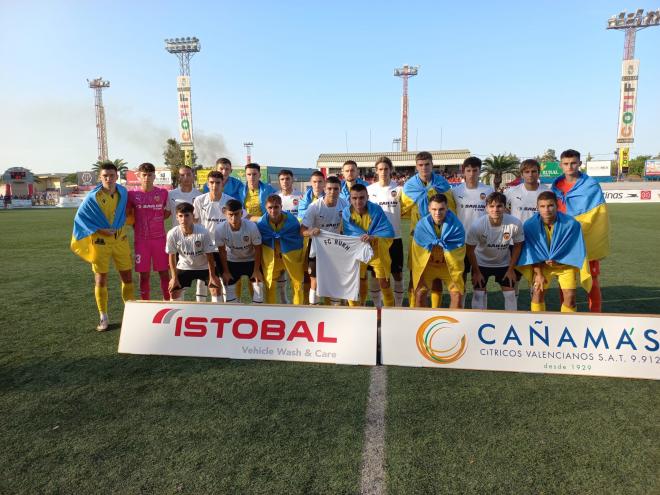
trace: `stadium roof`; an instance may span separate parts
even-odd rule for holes
[[[395,167],[399,166],[414,166],[417,151],[410,152],[385,152],[363,153],[328,153],[320,154],[316,164],[320,168],[335,168],[340,167],[346,160],[352,160],[356,162],[359,168],[372,168],[379,157],[386,156],[391,159]],[[456,150],[452,150],[430,151],[433,158],[434,165],[461,165],[464,159],[470,156],[470,151],[467,149],[460,149]]]

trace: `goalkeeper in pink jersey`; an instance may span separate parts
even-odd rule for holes
[[[150,163],[142,163],[138,168],[137,176],[140,182],[140,190],[128,191],[128,203],[127,207],[128,215],[132,215],[134,219],[134,237],[135,269],[139,274],[141,299],[150,300],[150,283],[151,265],[159,275],[162,294],[164,300],[169,300],[170,296],[168,288],[169,279],[168,268],[168,256],[165,251],[166,239],[164,220],[170,216],[170,211],[166,210],[168,193],[165,189],[154,187],[155,173],[155,166]]]

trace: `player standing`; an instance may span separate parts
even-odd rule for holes
[[[246,165],[245,169],[246,179],[246,183],[243,192],[242,200],[249,219],[257,223],[266,212],[266,201],[269,196],[276,193],[274,189],[270,184],[265,183],[260,180],[261,176],[260,165],[256,163],[251,163]]]
[[[162,294],[164,300],[169,300],[169,290],[168,257],[165,251],[166,236],[164,220],[170,216],[170,212],[166,210],[168,194],[167,190],[154,187],[155,173],[155,166],[150,163],[143,163],[138,166],[137,173],[140,183],[140,190],[129,191],[127,208],[128,214],[134,217],[134,235],[135,269],[139,276],[141,300],[150,300],[150,276],[152,267],[159,275]]]
[[[298,208],[302,196],[299,191],[295,191],[293,188],[293,181],[294,177],[292,171],[287,169],[282,169],[278,175],[278,181],[281,189],[279,193],[277,193],[282,199],[282,210],[298,217]],[[277,282],[278,291],[280,300],[287,305],[288,299],[286,291],[286,282],[287,280],[284,271]]]
[[[109,322],[108,313],[108,296],[107,283],[110,261],[113,260],[122,282],[121,289],[123,302],[134,299],[134,290],[132,278],[132,261],[129,243],[125,227],[128,195],[127,189],[117,183],[118,175],[117,167],[112,162],[106,162],[101,165],[100,182],[85,198],[76,213],[71,243],[72,251],[86,261],[91,264],[95,280],[95,297],[100,318],[96,331],[107,331]]]
[[[357,184],[361,184],[366,187],[368,183],[360,178],[359,179],[357,163],[352,160],[347,160],[342,167],[342,174],[344,179],[342,183],[340,196],[348,202],[350,199],[350,190],[353,185]]]
[[[515,283],[517,279],[514,268],[518,260],[524,239],[523,226],[520,220],[509,214],[505,214],[506,200],[505,195],[499,192],[492,192],[486,198],[486,215],[476,218],[467,232],[466,240],[467,256],[472,267],[473,294],[471,308],[487,310],[487,293],[486,286],[489,278],[493,276],[503,291],[504,303],[504,309],[510,311],[517,311],[517,302],[515,290]]]
[[[230,159],[222,157],[216,161],[216,170],[223,174],[223,190],[225,194],[234,198],[239,199],[243,197],[245,185],[241,181],[231,175],[232,173],[232,165]]]
[[[375,164],[375,169],[378,180],[367,187],[370,202],[377,204],[382,208],[394,229],[394,238],[390,248],[391,272],[394,283],[394,291],[395,306],[401,307],[403,300],[403,247],[401,235],[401,198],[402,188],[396,181],[392,180],[393,166],[392,162],[388,157],[384,156],[379,158]],[[381,301],[380,285],[372,277],[369,289],[374,305],[379,306]]]
[[[610,248],[609,231],[609,218],[603,193],[598,181],[579,171],[581,164],[579,151],[570,149],[563,152],[560,156],[560,164],[563,174],[552,183],[552,190],[557,196],[557,206],[558,210],[573,217],[580,223],[584,239],[592,282],[591,289],[588,295],[590,312],[602,312],[602,300],[598,277],[600,273],[600,260],[609,255]]]
[[[540,193],[544,191],[549,190],[548,186],[539,182],[540,170],[540,165],[538,161],[534,159],[525,159],[520,166],[520,175],[522,179],[521,183],[506,190],[504,193],[507,199],[507,208],[511,215],[519,219],[523,223],[534,215],[537,211],[537,198]]]
[[[312,203],[318,199],[322,198],[324,193],[325,178],[322,172],[318,171],[313,171],[310,177],[310,186],[308,187],[299,204],[298,213],[298,218],[301,222],[304,217],[307,210]]]
[[[195,198],[202,194],[198,189],[194,187],[194,179],[192,167],[185,165],[180,167],[178,171],[179,175],[179,183],[178,187],[168,192],[167,210],[173,215],[177,204],[184,202],[193,204]]]

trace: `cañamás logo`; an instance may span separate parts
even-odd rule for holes
[[[454,344],[439,344],[447,339],[443,338],[450,331],[453,324],[459,323],[457,320],[448,316],[436,316],[426,320],[420,325],[416,334],[416,344],[419,351],[427,360],[437,364],[447,364],[455,362],[462,357],[467,348],[467,337],[464,333]],[[442,347],[437,347],[437,345],[442,345]],[[435,340],[436,346],[433,345]]]

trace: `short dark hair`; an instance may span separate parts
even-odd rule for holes
[[[415,157],[415,162],[419,161],[420,160],[431,160],[432,162],[432,154],[426,151],[422,151],[418,153],[417,153]]]
[[[319,176],[325,179],[325,178],[324,174],[320,171],[318,170],[316,170],[312,172],[310,176],[310,181],[312,177]]]
[[[282,205],[282,200],[280,196],[276,194],[272,194],[268,196],[266,200],[266,203],[270,203]]]
[[[104,161],[100,166],[100,170],[113,170],[116,172],[118,172],[117,166],[112,162],[110,161]]]
[[[557,198],[556,194],[552,191],[542,191],[537,197],[537,203],[542,200],[550,200],[554,201],[555,205],[557,202]]]
[[[257,163],[250,163],[245,166],[246,171],[248,169],[255,169],[259,171],[260,171],[260,165]]]
[[[329,184],[334,184],[341,185],[341,183],[340,179],[336,176],[330,176],[326,178],[326,184],[331,183]]]
[[[139,172],[150,173],[155,172],[155,166],[150,163],[147,162],[140,164],[137,169]]]
[[[186,169],[191,171],[191,172],[193,171],[192,167],[191,167],[187,165],[182,165],[178,167],[179,172],[182,169]]]
[[[216,166],[220,164],[232,166],[232,165],[231,161],[227,158],[223,157],[216,159]]]
[[[563,151],[560,156],[560,160],[566,158],[571,158],[576,157],[579,162],[580,158],[580,153],[576,150],[572,149],[568,149],[564,151]]]
[[[482,160],[479,158],[475,156],[470,156],[464,160],[461,169],[463,170],[467,167],[471,167],[471,168],[475,167],[480,169],[482,166]]]
[[[432,201],[433,202],[448,204],[448,200],[446,195],[441,193],[440,193],[433,195],[429,200],[429,205]]]
[[[528,168],[534,167],[538,169],[540,172],[540,166],[539,162],[535,159],[527,159],[523,161],[522,161],[520,165],[520,170],[521,172]]]
[[[496,191],[491,193],[486,197],[485,201],[486,205],[488,205],[492,203],[498,203],[506,206],[507,202],[507,198],[506,197],[502,192]]]
[[[209,180],[211,178],[222,180],[224,180],[224,176],[223,176],[222,172],[215,170],[210,172],[209,172],[208,176]]]
[[[225,206],[226,209],[231,212],[235,212],[243,209],[243,206],[240,201],[239,201],[235,199],[228,200]]]
[[[375,163],[374,168],[377,168],[378,164],[383,163],[384,163],[388,166],[390,170],[393,170],[393,164],[389,157],[385,156],[380,156]]]
[[[357,169],[357,163],[355,161],[351,160],[348,160],[343,163],[342,168],[347,165],[352,165],[356,167]]]
[[[287,169],[283,169],[279,171],[278,176],[279,177],[283,175],[287,175],[293,178],[293,173],[291,170]]]
[[[176,213],[193,213],[194,209],[193,205],[187,202],[178,203],[175,209]]]
[[[360,183],[357,183],[350,187],[350,192],[356,192],[367,191],[367,189],[365,185]]]

